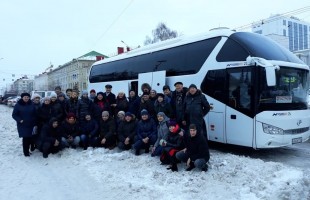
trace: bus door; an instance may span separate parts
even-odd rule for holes
[[[253,105],[253,100],[254,90],[252,78],[252,72],[251,68],[247,67],[239,67],[241,68],[229,69],[227,70],[228,80],[228,85],[229,99],[228,104],[226,107],[226,117],[225,121],[226,125],[226,137],[227,143],[239,145],[244,146],[253,147],[254,135]]]
[[[138,84],[139,88],[138,93],[139,96],[142,95],[141,87],[143,83],[147,83],[150,84],[151,88],[157,91],[158,92],[162,92],[162,89],[165,84],[166,72],[167,71],[155,71],[157,72],[141,73],[138,76]]]

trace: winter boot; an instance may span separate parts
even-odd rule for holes
[[[190,162],[190,166],[186,169],[186,171],[190,171],[195,168],[194,162]]]
[[[136,149],[135,151],[135,155],[138,156],[140,155],[140,150]]]
[[[177,172],[178,170],[178,168],[176,163],[172,164],[171,170],[174,172]]]
[[[208,165],[206,163],[201,169],[201,171],[206,172],[208,171]]]

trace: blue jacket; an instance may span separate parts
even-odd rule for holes
[[[37,125],[37,119],[35,107],[30,99],[27,103],[22,100],[21,98],[15,106],[12,115],[13,119],[17,122],[17,128],[19,136],[20,137],[32,137],[33,128]],[[23,121],[21,124],[21,120],[23,120]]]
[[[99,126],[97,122],[93,119],[92,119],[88,121],[86,120],[81,123],[81,134],[84,134],[88,136],[89,134],[92,137],[94,137],[98,135]]]
[[[151,118],[150,117],[146,120],[141,120],[138,122],[137,129],[137,134],[138,138],[142,140],[143,139],[147,137],[149,137],[149,138],[153,136],[156,138],[157,136],[157,129],[155,121]]]

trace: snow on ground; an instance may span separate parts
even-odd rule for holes
[[[208,172],[202,172],[195,170],[186,173],[184,164],[179,164],[179,172],[175,173],[167,170],[165,166],[160,165],[160,160],[145,154],[136,156],[130,152],[121,152],[99,148],[94,149],[89,148],[85,152],[81,149],[68,149],[44,159],[41,153],[36,150],[29,158],[25,158],[22,153],[21,141],[18,137],[15,122],[11,117],[12,109],[0,104],[0,156],[0,195],[1,199],[17,200],[22,199],[68,200],[75,199],[137,199],[214,199],[218,200],[227,199],[310,199],[310,171],[306,169],[287,166],[280,163],[263,161],[263,160],[223,153],[211,149],[211,158]]]

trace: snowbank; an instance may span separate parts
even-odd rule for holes
[[[15,123],[11,117],[12,109],[0,104],[0,131],[1,135],[0,146],[0,168],[1,172],[0,181],[0,191],[1,199],[64,199],[68,200],[73,199],[169,199],[278,199],[309,199],[310,184],[309,179],[310,175],[309,170],[291,167],[275,162],[265,162],[259,159],[254,159],[211,150],[211,158],[208,172],[202,172],[195,170],[186,173],[184,164],[179,164],[179,172],[171,172],[161,165],[158,158],[153,158],[148,155],[135,156],[130,152],[117,152],[117,150],[108,150],[100,148],[93,149],[89,147],[87,151],[68,149],[54,155],[50,155],[48,159],[43,159],[42,154],[36,150],[29,158],[25,158],[22,153],[21,140],[17,136]]]

